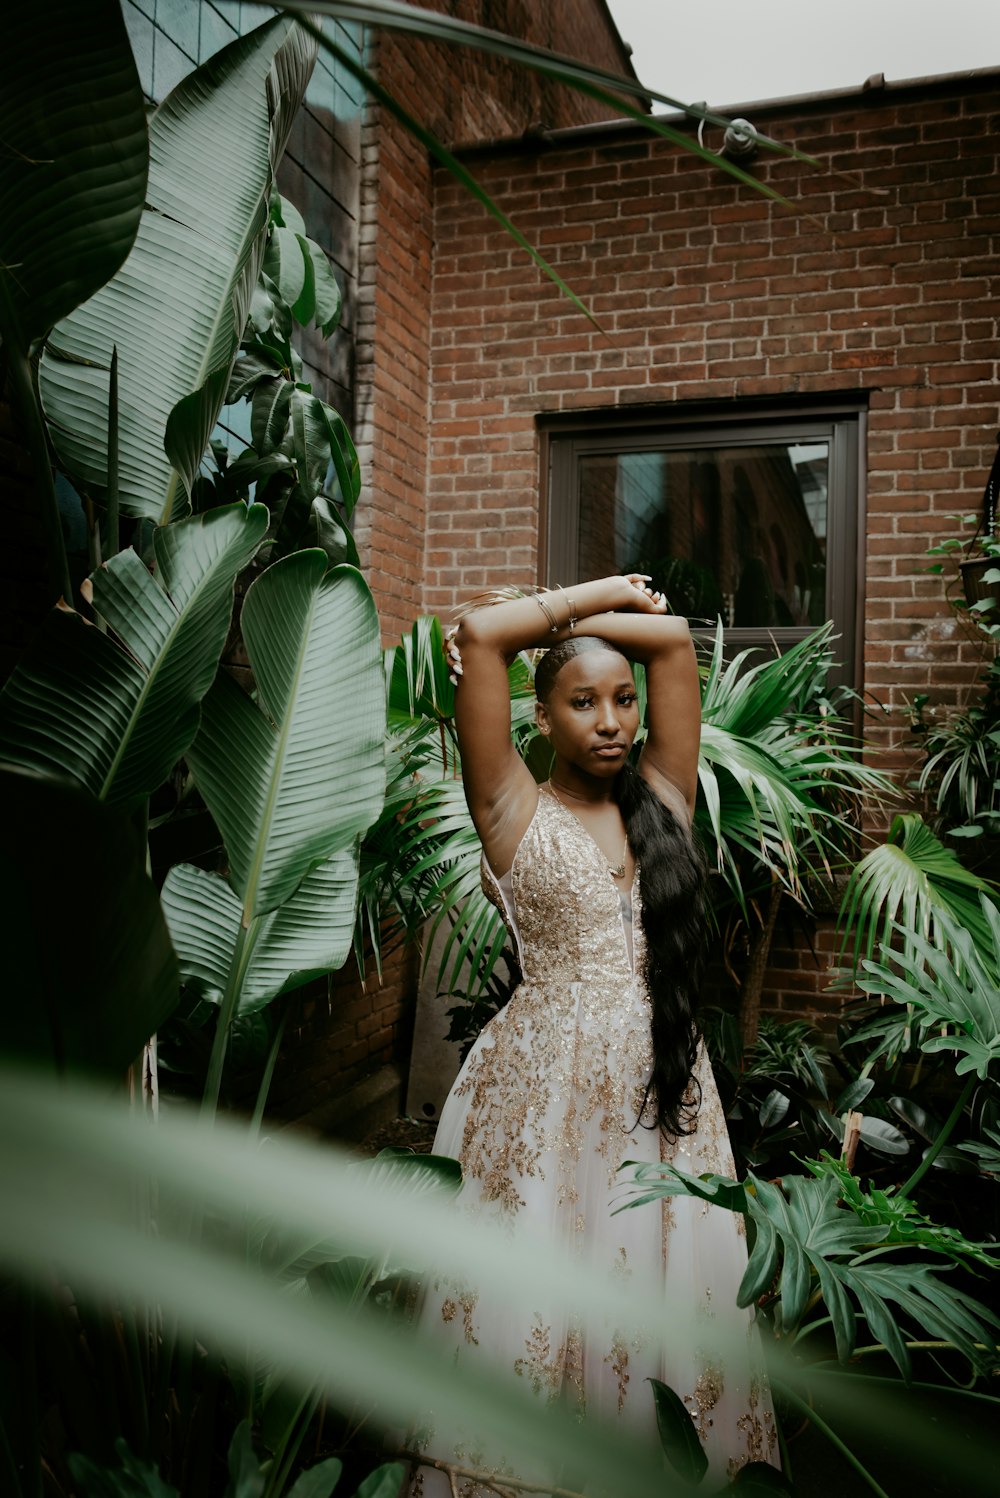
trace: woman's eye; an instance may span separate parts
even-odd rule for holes
[[[588,698],[578,698],[573,700],[573,707],[580,709],[584,709],[589,708],[592,704],[592,699]]]
[[[623,707],[628,707],[636,702],[636,695],[632,693],[624,693],[619,698],[619,705]]]

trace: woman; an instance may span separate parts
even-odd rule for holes
[[[689,1172],[733,1173],[733,1163],[716,1087],[695,1026],[696,981],[703,936],[703,869],[691,838],[700,730],[700,692],[694,651],[686,622],[667,615],[665,601],[637,575],[612,577],[480,609],[464,618],[449,646],[457,678],[455,708],[467,802],[483,846],[483,887],[501,912],[517,950],[523,981],[474,1045],[442,1112],[434,1150],[462,1161],[462,1205],[513,1225],[526,1223],[567,1250],[613,1273],[656,1275],[668,1303],[706,1317],[733,1313],[746,1258],[739,1217],[683,1196],[613,1216],[611,1196],[624,1160],[668,1161]],[[421,1318],[455,1343],[459,1358],[485,1357],[513,1369],[541,1398],[569,1398],[579,1410],[647,1430],[655,1423],[648,1377],[663,1379],[684,1399],[718,1478],[749,1461],[775,1459],[774,1423],[749,1316],[744,1318],[745,1354],[725,1364],[682,1339],[593,1337],[526,1296],[522,1316],[488,1304],[475,1289],[438,1281],[426,1294]],[[518,650],[549,645],[536,671],[536,721],[554,751],[551,779],[540,788],[511,743],[507,666]],[[640,723],[630,659],[644,664],[647,684],[646,738],[636,769],[627,760]],[[460,1436],[439,1419],[425,1444],[439,1458],[470,1455]],[[421,1498],[450,1492],[445,1474],[421,1468],[410,1491]]]

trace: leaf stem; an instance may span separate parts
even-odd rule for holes
[[[107,527],[105,553],[107,558],[116,555],[120,548],[119,519],[119,435],[118,352],[116,343],[112,350],[109,385],[107,448]]]
[[[202,1103],[202,1116],[214,1116],[217,1111],[229,1035],[241,992],[246,963],[253,943],[247,940],[256,929],[257,922],[252,920],[250,928],[240,924],[232,954],[212,1048]]]
[[[828,1368],[815,1364],[810,1367],[810,1379],[818,1374],[824,1377],[840,1379],[850,1378],[863,1379],[866,1384],[875,1384],[884,1385],[901,1391],[905,1388],[907,1392],[914,1389],[932,1391],[938,1394],[942,1393],[942,1384],[915,1380],[903,1385],[901,1379],[867,1373],[854,1375],[838,1367]],[[948,1397],[954,1397],[984,1402],[994,1406],[1000,1406],[1000,1397],[973,1390],[960,1386],[954,1385],[944,1390]]]
[[[848,1463],[868,1485],[878,1498],[890,1498],[886,1492],[845,1443],[815,1409],[797,1395],[788,1385],[782,1383],[777,1385],[781,1392],[781,1396],[816,1426],[816,1427],[840,1453]]]
[[[943,1148],[962,1114],[975,1085],[976,1077],[974,1072],[967,1080],[948,1117],[934,1141],[911,1176],[899,1189],[899,1196],[910,1197]]]
[[[947,1340],[906,1340],[904,1344],[908,1350],[919,1349],[959,1350],[954,1342]],[[851,1357],[857,1357],[887,1351],[885,1344],[877,1343],[854,1349]],[[974,1343],[976,1350],[987,1350],[984,1343]]]
[[[249,1138],[253,1140],[258,1136],[267,1099],[290,1010],[290,1002],[286,1001],[270,1047],[248,1131]]]

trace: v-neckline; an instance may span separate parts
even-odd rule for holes
[[[606,855],[594,836],[569,806],[565,805],[551,787],[551,782],[543,782],[542,787],[548,794],[550,799],[582,832],[600,859],[602,867],[620,901],[625,899],[631,907],[634,897],[635,878],[638,865],[634,858],[631,878],[626,888],[620,888],[617,882],[611,874]]]

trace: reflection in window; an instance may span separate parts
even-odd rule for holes
[[[728,628],[813,627],[827,618],[826,558],[830,461],[829,441],[784,441],[581,455],[579,473],[578,576],[586,578],[614,571],[648,573],[676,612],[711,623],[720,615]]]

